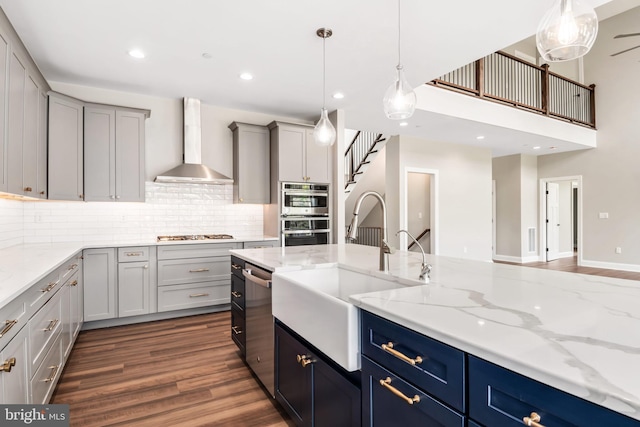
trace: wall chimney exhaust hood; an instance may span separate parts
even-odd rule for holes
[[[168,183],[190,183],[213,184],[229,184],[233,183],[233,179],[219,173],[202,164],[201,157],[201,127],[200,100],[193,98],[184,98],[184,163],[155,177],[155,182]]]

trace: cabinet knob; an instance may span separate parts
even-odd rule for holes
[[[83,195],[81,193],[78,197],[81,199],[83,199]]]
[[[239,201],[242,202],[243,202],[243,198],[239,198]]]
[[[78,285],[78,281],[77,280],[73,280],[75,281],[72,281],[69,285],[73,287],[77,286]]]
[[[16,358],[14,357],[12,357],[4,362],[0,368],[0,372],[11,372],[13,366],[15,366],[16,362]]]
[[[523,419],[523,423],[528,426],[533,427],[544,427],[543,425],[539,423],[541,419],[540,415],[535,412],[531,412],[531,413],[529,417],[524,417]]]
[[[119,199],[120,199],[120,196],[118,195],[114,198]]]
[[[109,199],[115,199],[115,196],[113,195],[108,196],[111,198]]]
[[[31,192],[33,191],[32,188],[33,187],[25,187],[24,190],[26,192]]]
[[[144,269],[148,269],[150,267],[148,265],[144,265]]]
[[[40,191],[39,195],[40,194],[41,195],[45,195],[45,191]]]

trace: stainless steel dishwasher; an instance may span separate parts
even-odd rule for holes
[[[245,279],[245,305],[246,323],[245,327],[246,347],[246,361],[250,367],[271,395],[275,398],[274,373],[274,325],[272,313],[271,272],[246,262],[243,272]]]

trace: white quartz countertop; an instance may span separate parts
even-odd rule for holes
[[[640,421],[640,282],[635,281],[428,255],[428,260],[433,266],[429,285],[415,281],[415,286],[351,296],[349,301],[363,309],[501,366]],[[274,271],[283,271],[341,264],[378,276],[378,249],[356,245],[326,245],[230,251],[249,261]],[[390,256],[390,275],[403,279],[414,279],[418,275],[421,258],[417,253],[399,252]]]

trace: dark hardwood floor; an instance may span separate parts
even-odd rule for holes
[[[633,272],[618,270],[578,266],[577,263],[577,256],[573,256],[574,257],[561,258],[557,260],[546,262],[536,262],[519,264],[515,263],[495,261],[493,262],[508,264],[520,265],[528,267],[546,269],[563,271],[577,273],[609,277],[640,281],[640,272]]]
[[[277,403],[264,390],[239,356],[237,348],[230,337],[230,312],[210,314],[81,332],[50,403],[65,403],[70,405],[71,426],[182,426],[186,427],[207,426],[293,426],[294,424]]]

